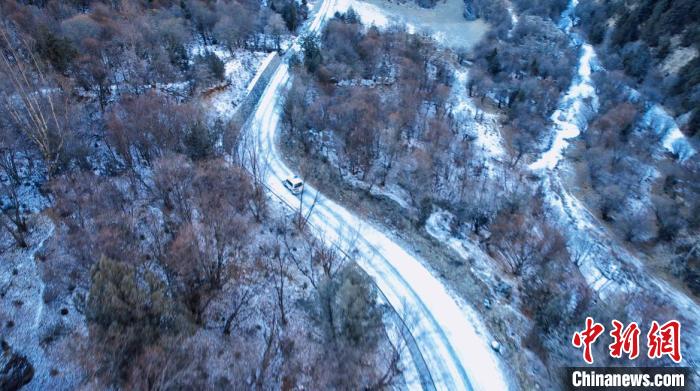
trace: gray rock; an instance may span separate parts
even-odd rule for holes
[[[34,368],[26,357],[12,351],[8,343],[2,339],[2,354],[0,357],[0,390],[14,391],[18,390],[32,380],[34,373]]]
[[[482,228],[482,229],[479,230],[479,237],[482,242],[487,240],[490,239],[491,235],[492,235],[490,231]]]

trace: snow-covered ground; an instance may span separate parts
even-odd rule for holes
[[[347,176],[346,181],[354,187],[359,189],[368,190],[370,194],[381,197],[385,197],[393,201],[404,209],[410,209],[411,206],[407,200],[411,198],[406,191],[398,185],[392,184],[385,186],[381,186],[375,185],[370,187],[370,185],[362,181],[351,176]]]
[[[474,46],[484,35],[488,31],[489,25],[481,19],[468,21],[462,16],[463,10],[463,0],[447,0],[443,2],[438,2],[434,7],[429,9],[420,7],[412,2],[393,2],[385,0],[338,0],[336,9],[342,13],[352,6],[364,24],[385,28],[392,25],[404,26],[409,33],[421,32],[430,35],[443,45],[455,49],[468,49]]]
[[[555,168],[562,157],[563,150],[570,144],[566,140],[578,137],[587,124],[588,119],[586,114],[596,110],[598,105],[598,98],[591,77],[593,63],[596,59],[595,51],[591,45],[584,43],[581,47],[581,54],[577,74],[562,101],[559,108],[552,114],[551,118],[554,125],[554,138],[550,147],[539,159],[530,165],[531,169],[535,170],[543,168],[551,169]]]
[[[546,168],[551,169],[555,168],[561,159],[565,148],[570,144],[567,140],[578,137],[583,130],[584,132],[588,121],[587,115],[598,110],[598,98],[591,76],[596,58],[595,50],[590,44],[580,41],[580,38],[571,31],[577,20],[575,10],[579,0],[571,0],[562,14],[558,27],[571,36],[572,44],[580,46],[580,56],[576,74],[568,91],[561,101],[558,109],[552,114],[551,118],[554,124],[554,138],[548,150],[536,161],[530,165],[530,169],[535,170]]]
[[[452,233],[450,228],[456,217],[448,211],[437,208],[426,220],[425,226],[427,233],[435,239],[451,248],[463,261],[468,262],[471,272],[475,274],[490,287],[495,287],[497,283],[494,273],[494,260],[489,257],[479,246],[476,242],[460,235]]]
[[[511,37],[516,25],[517,25],[519,18],[517,14],[515,12],[512,4],[507,7],[507,8],[511,21],[511,28],[508,32],[508,36]]]
[[[51,340],[69,332],[85,335],[87,331],[82,320],[82,316],[75,311],[72,303],[68,302],[47,304],[45,300],[45,287],[39,267],[37,254],[44,250],[44,242],[53,235],[54,225],[48,217],[39,214],[32,217],[32,230],[27,239],[29,246],[25,250],[12,245],[12,249],[4,252],[0,264],[0,287],[3,312],[0,315],[1,337],[7,341],[16,353],[26,356],[34,370],[34,375],[30,383],[25,388],[30,390],[61,389],[74,389],[80,380],[80,370],[68,359],[59,355],[58,351],[69,351],[70,347],[58,348],[54,346],[47,348]],[[69,312],[63,315],[58,308],[70,308]],[[8,243],[0,243],[4,248]]]
[[[471,98],[469,98],[467,89],[468,73],[466,69],[457,69],[455,72],[455,81],[451,97],[453,106],[452,112],[456,120],[465,125],[464,130],[471,136],[475,137],[474,143],[491,158],[502,158],[505,154],[502,137],[499,131],[498,118],[496,114],[490,113],[478,108]],[[481,118],[478,120],[474,119],[477,115]]]
[[[213,116],[217,118],[229,119],[235,111],[235,107],[242,101],[260,76],[261,72],[273,57],[273,53],[268,54],[263,52],[252,52],[244,50],[238,50],[231,54],[223,48],[213,46],[210,50],[225,63],[225,78],[228,85],[226,89],[220,93],[213,94],[210,99],[205,100],[208,107],[211,107]]]
[[[651,105],[641,120],[643,126],[647,126],[658,134],[663,136],[662,141],[663,147],[668,151],[676,155],[682,161],[690,157],[696,153],[689,141],[680,130],[676,122],[659,103]]]
[[[385,28],[391,24],[389,18],[378,6],[365,2],[354,0],[338,0],[336,8],[338,12],[345,12],[351,7],[357,14],[365,25],[371,26],[371,25],[382,28]]]

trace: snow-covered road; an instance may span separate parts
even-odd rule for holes
[[[382,231],[321,194],[307,184],[301,208],[306,212],[316,202],[308,222],[314,233],[325,240],[353,253],[359,264],[373,278],[390,303],[403,317],[426,363],[435,387],[442,390],[506,390],[509,386],[496,353],[489,346],[490,337],[474,310],[464,304],[460,306],[438,279],[434,277],[417,257],[405,250]],[[276,145],[275,137],[280,121],[280,113],[290,78],[289,67],[283,62],[272,77],[247,128],[247,136],[265,162],[265,183],[270,190],[288,205],[300,205],[300,200],[283,186],[282,180],[293,173],[285,164]],[[325,0],[308,26],[310,32],[318,32],[326,19],[335,13],[335,0]],[[298,45],[293,45],[291,50],[298,50]],[[410,382],[410,386],[419,386]]]
[[[308,221],[313,231],[328,242],[337,244],[344,248],[356,250],[358,262],[374,279],[391,304],[399,313],[408,315],[411,319],[407,324],[414,336],[438,389],[477,389],[500,390],[508,388],[495,354],[488,346],[488,336],[483,333],[483,326],[475,327],[476,317],[474,312],[466,308],[460,308],[441,283],[424,267],[422,262],[402,248],[381,231],[334,202],[320,194]],[[299,200],[282,185],[282,179],[294,173],[284,163],[275,144],[275,136],[280,118],[279,111],[289,76],[287,64],[282,64],[273,77],[261,100],[249,129],[258,135],[257,144],[260,156],[266,156],[267,164],[266,186],[289,205],[299,205]],[[310,208],[316,197],[316,190],[307,185],[303,202],[304,211]]]

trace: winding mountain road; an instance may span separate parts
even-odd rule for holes
[[[510,388],[496,353],[489,347],[489,337],[474,310],[465,305],[459,306],[442,283],[430,273],[421,260],[401,247],[379,228],[367,222],[308,185],[301,200],[283,187],[282,180],[294,172],[285,164],[275,143],[280,120],[280,113],[290,81],[288,64],[283,61],[274,72],[246,128],[246,136],[253,144],[258,156],[264,160],[265,172],[263,181],[270,191],[288,205],[296,205],[306,211],[313,206],[308,222],[312,231],[327,242],[332,243],[354,253],[358,263],[374,280],[389,302],[403,318],[423,357],[435,387],[441,390],[505,390]],[[324,0],[305,29],[307,33],[319,32],[324,23],[336,10],[337,0]],[[285,56],[286,61],[300,48],[296,41]]]

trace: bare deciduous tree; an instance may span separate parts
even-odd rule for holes
[[[510,272],[517,276],[521,275],[536,264],[561,257],[566,251],[566,245],[563,237],[555,228],[543,223],[533,224],[533,217],[524,215],[519,212],[511,215],[501,214],[492,225],[492,236],[496,246],[502,254]]]
[[[60,157],[64,146],[66,111],[61,112],[54,102],[54,95],[60,95],[55,84],[50,83],[44,72],[44,68],[25,41],[19,37],[12,39],[12,34],[6,26],[0,26],[0,35],[2,39],[2,50],[0,50],[0,69],[8,81],[8,89],[3,97],[3,107],[14,124],[21,132],[37,149],[42,156],[47,169],[48,175],[53,175],[56,171]]]

